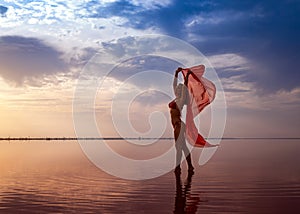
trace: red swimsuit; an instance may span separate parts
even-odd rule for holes
[[[181,121],[181,112],[177,105],[175,100],[172,101],[168,104],[170,109],[171,120],[173,127],[174,129],[175,127],[179,122],[180,125]]]

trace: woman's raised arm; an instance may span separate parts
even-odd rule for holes
[[[179,72],[183,69],[180,67],[179,66],[175,72],[175,75],[173,81],[173,91],[175,95],[176,86],[177,87],[178,80],[178,76]]]
[[[188,71],[187,76],[185,78],[184,85],[182,87],[181,95],[179,99],[177,101],[176,103],[181,110],[186,103],[186,101],[188,97],[188,87],[187,89],[188,84],[188,80],[189,76],[191,73],[191,71]]]

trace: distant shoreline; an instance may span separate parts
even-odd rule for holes
[[[173,137],[153,138],[131,137],[133,138],[127,137],[129,138],[113,137],[105,137],[101,138],[87,137],[82,138],[72,137],[0,137],[0,141],[37,141],[41,140],[46,141],[61,140],[59,141],[72,140],[122,140],[174,140],[174,138]],[[275,137],[270,138],[264,137],[266,138],[258,137],[227,137],[223,138],[206,138],[206,140],[300,140],[300,137],[291,137],[273,138]]]

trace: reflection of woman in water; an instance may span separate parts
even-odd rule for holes
[[[175,173],[180,173],[181,170],[180,165],[182,157],[182,152],[184,152],[188,166],[188,169],[191,173],[194,169],[194,168],[192,164],[190,152],[187,147],[185,139],[185,125],[183,121],[182,123],[181,116],[181,112],[184,105],[187,104],[187,101],[189,98],[187,87],[188,81],[189,76],[191,72],[188,73],[185,79],[184,84],[184,85],[181,83],[177,85],[177,81],[179,72],[183,69],[182,68],[178,68],[175,73],[174,79],[173,82],[173,89],[176,97],[173,101],[169,103],[170,112],[172,125],[174,129],[174,133],[176,152],[176,164]]]
[[[191,185],[193,172],[189,172],[184,185],[182,185],[181,176],[179,173],[174,175],[176,175],[176,190],[175,203],[174,214],[197,213],[198,206],[200,201],[200,197],[195,195],[192,195],[191,190]]]

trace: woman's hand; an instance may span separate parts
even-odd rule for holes
[[[187,75],[185,79],[184,83],[187,87],[188,84],[188,80],[189,76],[190,75],[192,74],[191,70],[188,70]]]
[[[179,72],[183,71],[182,70],[181,66],[180,68],[179,66],[175,72],[175,76],[178,77]]]

